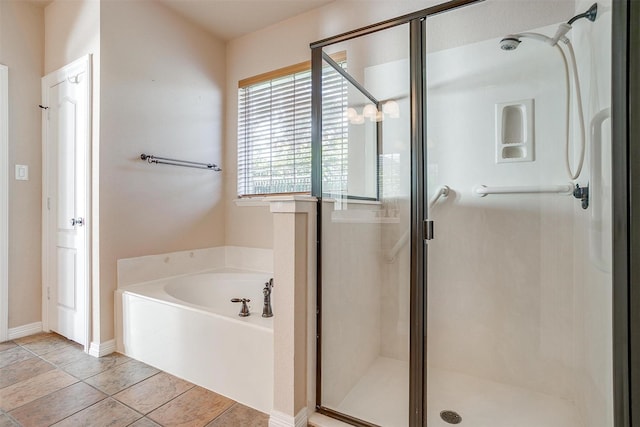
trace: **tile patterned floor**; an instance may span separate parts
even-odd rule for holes
[[[100,358],[95,358],[84,353],[80,346],[58,335],[43,333],[0,344],[0,427],[34,427],[45,426],[68,427],[93,426],[172,427],[263,427],[268,425],[268,416],[225,397],[163,372],[143,363],[116,353]]]

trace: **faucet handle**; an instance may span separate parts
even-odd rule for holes
[[[246,302],[250,302],[250,299],[244,298],[232,298],[231,301],[235,303],[239,302],[243,303],[239,314],[240,317],[246,317],[250,315],[249,308]]]

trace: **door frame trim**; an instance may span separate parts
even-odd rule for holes
[[[85,233],[84,250],[86,254],[85,261],[85,269],[84,292],[85,296],[84,309],[85,336],[84,351],[88,354],[91,341],[91,282],[92,278],[91,269],[92,262],[91,241],[92,220],[91,215],[91,197],[92,183],[91,179],[92,125],[92,56],[88,54],[48,74],[42,78],[41,88],[42,92],[42,105],[47,106],[49,102],[47,90],[51,82],[59,80],[55,76],[71,68],[83,67],[87,76],[87,93],[86,118],[85,177],[86,181],[85,202]],[[47,295],[47,286],[49,278],[49,251],[50,241],[47,226],[49,222],[49,211],[47,207],[47,196],[49,192],[48,176],[49,170],[49,161],[51,154],[48,149],[48,127],[47,122],[44,118],[44,114],[48,114],[47,110],[43,110],[42,131],[42,260],[42,325],[43,331],[49,331],[49,307]]]
[[[8,148],[9,136],[8,127],[9,123],[8,118],[8,67],[4,65],[0,64],[0,342],[8,340],[8,260],[8,242],[9,238],[8,227],[8,213],[9,171]]]

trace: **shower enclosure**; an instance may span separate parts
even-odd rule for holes
[[[593,2],[457,1],[443,4],[312,44],[314,141],[313,194],[319,199],[318,322],[316,399],[318,411],[355,425],[388,427],[464,425],[502,427],[625,427],[620,390],[625,361],[616,358],[628,344],[614,338],[614,258],[612,197],[616,194],[611,121],[612,1],[598,1],[595,20],[571,19],[589,9]],[[567,49],[569,39],[574,48],[579,79],[566,79],[559,49]],[[586,144],[581,156],[581,122],[577,114],[576,83],[581,90]],[[573,174],[584,156],[584,166],[577,179],[568,175],[566,165]],[[501,50],[506,35],[513,51]],[[521,33],[543,34],[531,41]],[[562,46],[547,42],[556,36]]]

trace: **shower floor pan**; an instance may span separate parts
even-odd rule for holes
[[[580,427],[582,423],[573,404],[567,400],[509,385],[449,371],[429,369],[428,406],[428,427],[445,427],[453,425],[441,420],[440,412],[444,410],[456,411],[462,418],[462,425],[470,427]],[[408,363],[389,358],[379,357],[362,378],[352,389],[336,409],[342,412],[374,423],[384,427],[406,427],[408,423]]]

